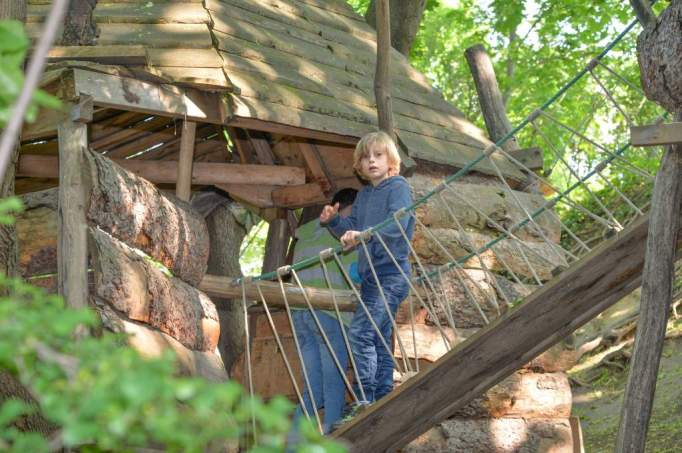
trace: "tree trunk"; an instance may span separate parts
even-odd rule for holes
[[[0,225],[0,273],[10,276],[16,275],[17,271],[18,251],[16,230],[14,225]],[[0,3],[0,19],[12,19],[25,23],[27,8],[25,0],[5,0]],[[5,173],[4,178],[0,184],[0,198],[5,198],[14,195],[15,175],[15,169],[20,147],[18,141],[11,159]]]
[[[208,231],[204,219],[186,203],[169,195],[163,194],[150,182],[129,172],[114,164],[108,159],[96,153],[86,153],[93,178],[93,186],[88,213],[88,219],[118,239],[133,247],[138,248],[166,266],[176,276],[193,285],[197,285],[205,275],[209,252],[209,242]]]
[[[233,213],[231,206],[234,202],[215,194],[211,195],[220,198],[218,205],[207,215],[206,219],[210,240],[210,249],[208,263],[208,273],[212,275],[231,276],[242,276],[239,260],[240,246],[247,232],[245,226],[240,223]],[[245,323],[241,300],[232,300],[223,298],[211,297],[218,309],[221,333],[219,343],[219,348],[225,367],[229,373],[234,363],[244,350]]]
[[[377,45],[376,66],[374,82],[374,88],[377,107],[378,124],[380,129],[388,134],[395,140],[393,124],[390,70],[390,64],[391,60],[390,51],[390,41],[391,37],[390,22],[389,0],[380,0],[375,2],[377,19]]]
[[[642,88],[648,98],[656,102],[670,112],[677,112],[682,111],[682,63],[679,57],[682,53],[682,24],[680,20],[682,13],[682,1],[677,0],[672,2],[660,15],[653,25],[647,26],[637,38],[637,52]]]
[[[132,249],[98,229],[90,228],[90,247],[95,275],[94,296],[100,300],[104,301],[131,320],[143,322],[173,337],[189,349],[201,351],[214,351],[218,343],[219,333],[219,324],[217,312],[211,300],[202,292],[177,278],[166,275],[152,263],[135,253]]]
[[[93,12],[97,4],[97,0],[71,0],[69,7],[64,19],[64,27],[61,39],[58,41],[58,45],[71,46],[76,46],[80,45],[87,46],[95,45],[98,34],[98,29],[93,17]]]
[[[390,0],[391,43],[391,45],[403,55],[408,56],[419,28],[426,2],[426,0]],[[376,0],[372,0],[365,16],[367,22],[376,29]]]
[[[25,0],[3,0],[0,4],[0,19],[13,19],[25,23],[26,19],[27,8]]]
[[[465,50],[466,59],[470,67],[477,91],[482,114],[491,140],[497,142],[512,130],[512,126],[506,114],[504,101],[496,77],[492,63],[483,45],[478,44]],[[510,152],[518,149],[516,139],[512,136],[502,146],[506,151]]]

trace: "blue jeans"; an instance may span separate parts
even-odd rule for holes
[[[380,338],[361,304],[357,307],[349,329],[349,340],[358,374],[367,402],[373,403],[392,391],[394,365],[392,351],[387,351],[381,340],[382,337],[390,349],[393,327],[378,286],[373,278],[363,280],[361,286],[361,296],[381,334]],[[389,306],[393,320],[401,302],[407,297],[409,286],[406,280],[400,275],[379,276],[380,283]],[[361,394],[357,381],[354,387],[355,394],[361,399]]]
[[[305,368],[313,395],[313,399],[318,409],[324,408],[323,428],[325,433],[329,432],[331,427],[342,415],[345,398],[345,386],[343,378],[327,346],[314,319],[309,310],[293,310],[292,316]],[[342,334],[339,322],[336,318],[318,310],[315,313],[343,370],[347,370],[348,352]],[[303,399],[308,415],[314,418],[314,411],[309,392],[304,380],[304,388]],[[304,412],[299,404],[295,414],[294,423],[296,424]]]

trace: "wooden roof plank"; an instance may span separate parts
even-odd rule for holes
[[[321,63],[252,42],[215,31],[221,53],[225,59],[226,68],[229,78],[229,68],[233,67],[266,74],[270,77],[277,77],[278,72],[280,76],[290,80],[303,79],[322,86],[328,83],[332,86],[338,85],[345,89],[349,86],[351,95],[362,95],[373,100],[373,76],[355,73]],[[422,104],[430,108],[446,114],[463,117],[460,111],[445,101],[432,90],[428,91],[406,79],[392,79],[392,96],[416,104]]]
[[[372,74],[374,69],[376,56],[376,44],[372,41],[365,41],[368,45],[363,51],[357,47],[351,48],[343,44],[325,39],[317,33],[310,33],[290,26],[285,27],[279,22],[259,17],[244,11],[235,11],[236,8],[224,8],[220,14],[211,14],[214,21],[213,29],[234,36],[300,56],[343,69],[350,70],[363,75]],[[407,59],[396,51],[392,51],[392,57],[391,68],[393,77],[406,79],[427,91],[433,90],[430,82],[424,75],[412,68]]]
[[[171,49],[157,48],[147,48],[147,53],[150,64],[155,66],[174,67],[215,68],[222,68],[223,64],[222,59],[216,49],[198,49],[176,48]]]
[[[272,4],[267,2],[255,2],[248,0],[206,0],[207,9],[218,14],[226,14],[231,16],[245,18],[251,22],[257,20],[266,21],[268,28],[294,34],[300,37],[311,35],[344,44],[350,47],[357,47],[368,52],[375,37],[374,31],[357,33],[357,30],[343,31],[316,23],[294,14],[288,14]]]
[[[354,11],[350,4],[343,0],[296,0],[296,3],[303,3],[333,12],[347,17],[351,19],[364,22],[364,18]]]
[[[277,83],[273,83],[247,73],[231,71],[230,75],[232,82],[240,89],[240,96],[252,97],[301,109],[338,117],[351,121],[370,124],[376,127],[377,121],[375,106],[359,105],[351,102],[339,103],[337,97],[318,94]],[[403,115],[397,108],[394,112],[395,128],[425,135],[430,135],[436,138],[482,149],[490,143],[480,130],[467,122],[462,122],[464,126],[471,126],[469,134],[461,132],[455,121],[451,121],[450,127],[427,123],[418,118],[416,112],[409,117]]]
[[[99,24],[100,34],[98,41],[99,46],[122,44],[142,44],[154,48],[212,48],[212,42],[210,32],[205,24]]]
[[[238,97],[230,95],[232,111],[236,117],[255,118],[267,122],[280,123],[292,126],[328,132],[358,138],[367,133],[376,130],[376,127],[369,124],[363,124],[319,113],[294,108],[253,98],[243,97]],[[231,119],[229,123],[234,124],[235,120]]]
[[[345,32],[362,34],[369,36],[374,35],[374,30],[365,22],[356,18],[351,18],[337,13],[329,9],[320,8],[300,2],[289,0],[259,0],[260,3],[279,10],[284,14],[290,17],[296,16],[308,21]],[[231,0],[220,0],[227,4],[233,4]]]
[[[410,157],[448,165],[461,168],[468,163],[478,157],[483,150],[479,148],[469,147],[458,143],[445,141],[435,138],[406,131],[398,130],[397,134],[400,139],[407,147],[410,153]],[[498,153],[493,153],[492,158],[505,176],[517,181],[525,180],[525,176],[521,170],[508,160]],[[482,173],[493,175],[497,174],[487,158],[476,164],[473,169]]]
[[[207,24],[210,20],[206,10],[201,3],[160,3],[156,2],[124,3],[99,2],[96,6],[94,13],[96,23],[156,24]],[[27,8],[27,22],[43,22],[45,17],[49,12],[51,5],[45,4],[29,4]]]
[[[171,85],[156,84],[125,77],[120,77],[77,69],[73,69],[74,94],[85,95],[90,95],[96,105],[186,119],[217,124],[222,124],[224,120],[223,108],[219,104],[224,100],[215,96],[208,96],[204,93],[192,89],[182,90]]]

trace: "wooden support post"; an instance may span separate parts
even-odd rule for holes
[[[647,431],[653,403],[660,360],[672,298],[675,255],[679,224],[680,203],[682,199],[682,145],[675,145],[667,148],[656,178],[651,204],[650,221],[647,239],[640,307],[640,311],[632,360],[621,413],[620,424],[615,451],[619,453],[638,453],[644,451]]]
[[[266,239],[265,252],[263,263],[262,272],[264,273],[273,271],[286,264],[286,258],[290,237],[287,218],[285,214],[281,212],[278,218],[272,220],[269,224],[268,234]]]
[[[391,55],[390,19],[389,0],[375,0],[376,12],[377,48],[376,66],[374,84],[375,96],[377,107],[379,128],[390,135],[395,141],[395,137],[393,123],[391,90],[390,83],[390,61]]]
[[[62,163],[59,170],[59,181],[58,224],[59,238],[57,251],[58,257],[58,282],[59,294],[63,296],[68,306],[75,308],[87,308],[88,290],[87,270],[88,266],[86,209],[87,209],[87,188],[85,152],[87,148],[87,124],[66,119],[58,125],[59,158]]]
[[[189,201],[191,195],[192,171],[194,152],[194,146],[196,130],[196,123],[189,121],[183,121],[178,167],[176,187],[176,196],[185,201]]]
[[[512,130],[512,125],[507,117],[503,100],[492,63],[483,45],[477,44],[465,50],[466,59],[470,67],[477,91],[482,114],[491,140],[496,142]],[[505,151],[510,152],[519,149],[516,139],[512,136],[502,147]]]

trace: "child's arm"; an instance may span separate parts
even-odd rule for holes
[[[320,217],[320,221],[321,225],[326,226],[336,238],[340,238],[349,230],[353,230],[357,229],[357,199],[352,207],[351,214],[347,217],[344,218],[338,215],[338,203],[333,206],[328,205],[324,207]]]

